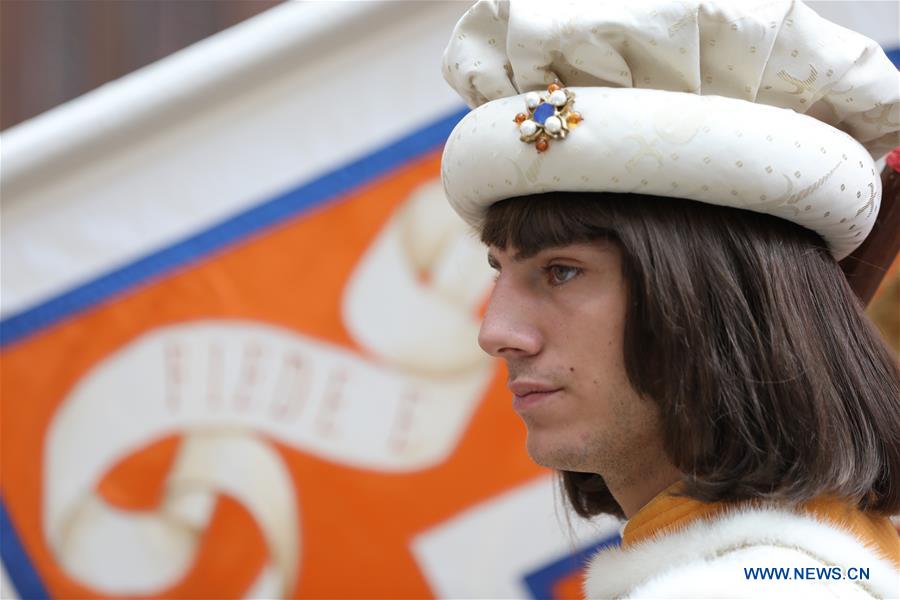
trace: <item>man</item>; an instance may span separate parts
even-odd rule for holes
[[[498,276],[479,337],[482,348],[507,362],[514,408],[528,426],[528,451],[536,462],[560,470],[568,500],[581,517],[610,513],[627,518],[621,546],[592,558],[585,586],[587,597],[898,597],[900,544],[887,516],[900,511],[900,388],[896,363],[854,299],[837,262],[862,242],[877,215],[880,187],[873,161],[899,142],[900,77],[875,43],[823,20],[799,2],[733,3],[720,2],[547,4],[478,2],[458,23],[444,58],[445,77],[475,109],[454,129],[445,149],[441,174],[450,203],[480,234]]]

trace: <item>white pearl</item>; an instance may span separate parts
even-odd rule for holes
[[[551,133],[555,133],[561,130],[562,125],[561,121],[558,117],[552,116],[546,119],[544,123],[545,129]]]
[[[540,103],[540,99],[539,95],[535,92],[530,92],[525,95],[525,100],[527,108],[534,108]]]
[[[521,133],[525,136],[529,136],[534,134],[537,130],[537,124],[532,120],[525,120],[520,124],[519,128]]]
[[[566,93],[562,90],[556,90],[550,94],[549,100],[552,105],[556,106],[563,106],[567,102]]]

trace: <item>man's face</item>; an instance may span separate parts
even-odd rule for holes
[[[515,249],[489,248],[488,261],[499,273],[479,335],[479,345],[491,355],[505,359],[509,375],[508,384],[514,395],[513,407],[527,425],[527,450],[534,461],[551,468],[599,473],[604,476],[625,470],[639,458],[643,448],[660,448],[658,412],[651,401],[640,398],[628,381],[624,365],[623,336],[627,296],[619,249],[613,242],[601,241],[546,249],[530,259],[518,259]]]

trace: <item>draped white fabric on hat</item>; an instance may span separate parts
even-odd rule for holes
[[[456,127],[445,146],[442,169],[445,190],[453,208],[470,224],[478,228],[488,205],[504,198],[553,191],[629,192],[688,199],[768,213],[790,220],[821,234],[838,260],[862,243],[878,213],[881,189],[874,160],[900,143],[900,76],[876,42],[829,22],[798,1],[733,2],[696,0],[672,2],[477,2],[458,23],[444,55],[444,77],[473,109]],[[547,85],[556,82],[575,98],[566,108],[578,116],[563,122],[564,137],[542,128],[550,109],[537,114],[525,101],[525,92],[541,92],[540,107],[549,102]],[[549,124],[559,132],[557,119]]]

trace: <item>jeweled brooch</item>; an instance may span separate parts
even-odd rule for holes
[[[573,110],[575,98],[574,93],[555,82],[549,85],[546,92],[530,92],[525,95],[527,113],[518,113],[513,121],[519,126],[520,140],[527,143],[535,143],[536,150],[541,154],[549,148],[550,139],[559,140],[564,139],[572,128],[583,120],[581,114]]]

